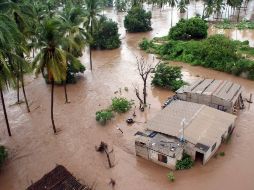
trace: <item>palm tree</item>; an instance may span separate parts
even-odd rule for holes
[[[52,18],[47,18],[39,25],[38,29],[39,37],[38,42],[41,49],[33,61],[33,65],[35,66],[36,70],[36,74],[43,72],[46,70],[47,72],[48,81],[50,81],[52,86],[51,91],[51,118],[53,130],[56,135],[56,129],[54,121],[54,85],[55,81],[60,82],[66,80],[66,73],[67,69],[66,62],[66,55],[64,51],[60,47],[62,39],[64,35],[63,24],[60,19],[54,17]]]
[[[173,9],[176,5],[177,4],[177,0],[170,0],[168,1],[171,8],[171,26],[172,28],[173,18]]]
[[[17,103],[20,103],[20,95],[19,91],[20,87],[20,83],[21,81],[21,85],[28,113],[30,110],[29,106],[24,85],[24,72],[28,71],[29,67],[29,66],[26,62],[24,57],[24,53],[28,53],[27,48],[27,41],[29,40],[32,29],[30,28],[33,26],[34,20],[34,14],[33,7],[29,4],[25,2],[13,1],[3,0],[0,5],[0,9],[11,17],[16,23],[17,27],[22,35],[18,40],[19,45],[15,47],[15,49],[16,53],[24,60],[16,60],[17,64],[17,66],[13,67],[12,71],[16,77],[17,79],[17,84],[16,82],[17,88]],[[15,64],[13,59],[9,59],[11,64]]]
[[[4,99],[3,92],[8,86],[12,86],[15,83],[13,74],[10,69],[11,66],[14,66],[10,64],[10,58],[13,58],[15,61],[18,56],[15,55],[12,50],[17,46],[17,42],[21,35],[18,30],[16,25],[14,21],[7,16],[2,14],[0,14],[0,64],[0,92],[3,109],[7,128],[9,136],[11,136],[12,135],[10,129],[7,113]]]
[[[89,31],[91,38],[90,40],[89,38],[89,47],[90,63],[90,67],[92,71],[92,49],[91,45],[93,40],[92,38],[93,34],[93,27],[97,21],[97,17],[101,15],[99,15],[101,3],[100,0],[85,0],[86,9],[86,13],[87,21],[83,23],[86,28],[88,32]]]
[[[63,12],[60,13],[60,17],[63,21],[66,33],[65,32],[64,39],[62,44],[62,48],[66,51],[67,55],[66,62],[67,66],[71,61],[75,67],[75,63],[79,64],[79,60],[75,58],[81,55],[82,55],[82,50],[84,49],[86,41],[85,36],[86,35],[84,29],[80,28],[80,24],[84,21],[84,17],[85,13],[83,9],[79,7],[74,7],[72,3],[66,5],[63,11]],[[67,93],[66,85],[66,81],[64,81],[65,101],[65,103],[69,103]]]

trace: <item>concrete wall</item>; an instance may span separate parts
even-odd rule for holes
[[[143,146],[144,147],[136,145],[135,146],[136,155],[146,159],[149,159],[149,155],[148,148]]]
[[[149,152],[149,159],[155,163],[163,166],[174,170],[175,168],[175,167],[177,160],[178,159],[167,156],[167,163],[162,162],[158,160],[158,155],[159,153],[150,149]]]

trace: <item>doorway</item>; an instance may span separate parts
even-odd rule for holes
[[[204,154],[196,151],[195,161],[200,163],[203,164],[204,158]]]

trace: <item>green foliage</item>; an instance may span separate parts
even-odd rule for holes
[[[180,20],[175,26],[171,28],[169,34],[169,38],[175,40],[180,40],[199,39],[203,39],[207,37],[207,33],[208,27],[207,23],[202,19],[198,17],[194,17],[192,18],[187,20],[183,19]]]
[[[80,73],[84,73],[84,72],[86,69],[84,65],[80,63],[74,64],[70,63],[72,64],[68,64],[67,67],[67,76],[66,81],[68,84],[72,84],[77,82],[76,78],[76,74]]]
[[[221,29],[232,29],[236,28],[240,30],[245,29],[254,29],[254,21],[252,21],[244,20],[238,23],[233,23],[226,19],[222,20],[224,21],[217,23],[219,24],[215,24],[215,27]]]
[[[100,122],[102,125],[105,125],[107,121],[111,119],[113,116],[113,112],[109,109],[104,109],[106,110],[101,110],[96,112],[96,121]]]
[[[124,20],[124,26],[128,32],[144,32],[152,30],[151,25],[151,19],[152,15],[151,12],[147,12],[141,7],[143,6],[133,6],[128,12],[128,13]]]
[[[116,0],[115,2],[115,6],[118,12],[125,12],[127,9],[127,4],[126,0]]]
[[[148,50],[151,45],[151,43],[148,39],[144,38],[143,38],[141,42],[139,44],[140,49],[145,50],[145,51]]]
[[[0,168],[2,166],[8,155],[6,148],[4,146],[0,146]]]
[[[175,177],[173,171],[170,171],[167,175],[169,181],[174,182],[175,181]]]
[[[191,159],[190,155],[189,155],[185,153],[184,152],[182,159],[177,161],[176,166],[176,170],[180,170],[189,169],[194,165],[194,161]]]
[[[200,65],[204,67],[212,68],[216,70],[222,71],[233,74],[238,76],[241,75],[253,80],[254,78],[254,61],[241,57],[241,53],[245,53],[253,57],[254,49],[248,46],[248,41],[242,42],[231,40],[223,35],[214,35],[203,40],[197,41],[193,40],[187,41],[174,40],[166,41],[160,45],[156,45],[152,43],[149,48],[153,50],[149,51],[160,55],[162,59],[180,61],[188,63],[194,65]]]
[[[120,97],[120,98],[115,97],[115,98],[112,99],[112,110],[118,113],[124,113],[128,111],[129,111],[132,106],[132,102],[129,101],[125,98]]]
[[[225,156],[225,152],[221,152],[218,154],[222,157]]]
[[[152,80],[152,84],[156,86],[167,88],[168,88],[174,91],[178,89],[183,85],[185,84],[183,80],[182,79],[181,68],[167,65],[167,64],[162,63],[158,65],[155,70],[155,74]]]
[[[107,49],[114,49],[120,47],[121,43],[120,39],[119,38],[120,35],[118,33],[118,24],[110,19],[105,18],[107,17],[101,17],[97,24],[96,24],[93,35],[93,43],[91,44],[92,48]]]

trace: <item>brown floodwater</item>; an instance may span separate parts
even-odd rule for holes
[[[122,41],[122,45],[119,49],[108,51],[93,51],[93,62],[94,68],[92,73],[89,68],[87,52],[81,60],[88,67],[76,85],[68,85],[70,104],[64,104],[64,91],[62,87],[56,87],[55,96],[55,122],[60,131],[58,135],[53,135],[50,120],[50,86],[46,85],[42,78],[35,79],[31,76],[26,78],[26,88],[32,112],[28,115],[24,104],[15,105],[16,95],[14,91],[4,93],[13,137],[8,137],[0,103],[0,143],[6,146],[9,151],[9,159],[0,172],[0,190],[20,190],[24,189],[55,167],[56,164],[62,164],[80,180],[91,185],[95,184],[96,190],[107,190],[112,189],[108,184],[112,177],[116,182],[115,189],[122,190],[159,190],[170,189],[184,190],[188,189],[203,190],[227,189],[236,190],[240,189],[247,190],[254,190],[254,168],[253,164],[254,152],[252,144],[254,136],[254,106],[246,103],[246,109],[240,113],[237,122],[237,126],[230,143],[221,147],[219,151],[225,151],[225,156],[211,159],[205,166],[198,163],[191,170],[175,172],[176,182],[170,183],[167,179],[168,169],[135,156],[134,143],[134,133],[144,128],[145,122],[158,113],[164,100],[173,93],[169,91],[148,86],[148,102],[151,106],[143,113],[137,112],[136,123],[131,126],[126,125],[125,119],[132,115],[133,110],[126,114],[118,115],[104,127],[95,122],[95,112],[109,105],[112,97],[123,96],[137,101],[132,85],[142,85],[136,67],[136,56],[144,55],[148,62],[156,64],[158,60],[152,55],[147,55],[138,49],[138,42],[144,37],[151,38],[155,36],[166,35],[170,25],[170,9],[166,8],[160,12],[157,8],[153,12],[153,31],[147,33],[127,34],[123,28],[123,12],[117,15],[111,10],[107,11],[107,15],[119,22]],[[195,67],[181,63],[170,63],[182,66],[184,80],[191,82],[199,77],[214,78],[236,82],[244,86],[246,91],[246,96],[250,93],[254,93],[254,81],[248,80],[224,73],[200,67]],[[114,167],[110,169],[107,164],[106,156],[95,151],[95,147],[102,141],[107,142],[114,151],[111,157],[114,162]],[[253,45],[254,39],[251,31],[243,31],[241,39],[248,39]],[[234,37],[234,32],[228,32],[229,37]],[[123,134],[121,134],[117,127],[123,129]],[[175,23],[179,15],[175,12],[176,16]],[[125,86],[129,90],[124,90]]]

